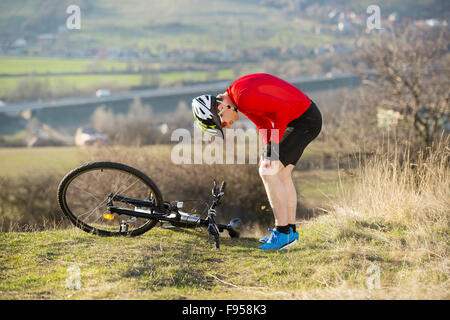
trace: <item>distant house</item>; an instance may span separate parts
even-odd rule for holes
[[[18,38],[14,41],[13,46],[16,47],[25,47],[27,45],[27,41],[25,39],[21,38]]]
[[[157,125],[157,128],[160,133],[164,135],[165,134],[168,132],[169,128],[167,124],[168,123],[161,123]]]
[[[381,108],[377,108],[377,127],[382,128],[389,130],[392,126],[396,126],[398,124],[399,120],[403,119],[403,117],[400,113],[400,112],[389,109]]]
[[[388,17],[388,21],[390,22],[394,22],[398,20],[398,14],[396,12],[392,12]]]
[[[440,25],[441,24],[439,20],[435,19],[427,19],[426,21],[425,19],[425,24],[430,27],[435,27]]]
[[[330,45],[326,45],[324,46],[315,48],[314,51],[314,55],[318,56],[320,55],[329,53],[334,51],[334,47]]]
[[[427,27],[446,26],[448,25],[446,20],[441,21],[436,19],[425,19],[427,20],[422,19],[420,20],[418,20],[414,21],[414,25],[417,27],[422,28]]]
[[[82,147],[91,146],[102,146],[106,144],[108,139],[108,137],[106,134],[100,133],[94,130],[90,129],[78,128],[75,134],[75,145],[78,146]]]

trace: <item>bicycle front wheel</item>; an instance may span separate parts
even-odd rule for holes
[[[111,162],[95,162],[84,165],[69,172],[62,180],[58,188],[57,198],[63,212],[73,224],[84,231],[98,235],[113,236],[123,235],[130,236],[137,236],[149,230],[157,224],[157,220],[132,217],[110,213],[107,209],[108,202],[112,196],[121,196],[127,198],[142,200],[151,200],[155,208],[161,207],[163,203],[162,195],[154,182],[142,172],[127,165]],[[119,207],[130,210],[137,210],[134,205],[121,201]]]

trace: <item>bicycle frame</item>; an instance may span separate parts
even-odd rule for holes
[[[163,211],[153,207],[149,206],[144,206],[151,209],[152,213],[148,213],[120,208],[113,206],[112,207],[108,207],[108,209],[111,213],[115,213],[139,218],[152,219],[154,220],[170,222],[189,225],[208,226],[209,222],[209,219],[198,218],[188,215],[187,216],[191,217],[198,220],[198,222],[194,223],[182,220],[182,214],[179,213],[178,210],[172,213],[178,213],[178,215],[174,218],[167,215],[169,213],[160,213],[165,211]],[[217,224],[220,232],[224,230],[229,230],[229,225]],[[159,212],[157,213],[153,213],[154,212]]]
[[[221,232],[227,230],[231,237],[238,237],[240,230],[240,219],[238,218],[234,219],[227,225],[216,223],[212,214],[215,214],[215,207],[219,205],[220,199],[223,194],[223,189],[226,184],[222,184],[221,190],[218,190],[214,180],[213,196],[214,198],[208,212],[208,218],[204,219],[180,212],[178,206],[171,205],[168,203],[163,203],[163,207],[158,207],[154,205],[152,200],[143,200],[124,197],[120,195],[110,194],[108,202],[107,209],[112,213],[139,218],[157,220],[161,222],[168,222],[175,226],[184,227],[203,226],[208,228],[212,225],[217,226],[218,231]],[[114,201],[127,203],[135,206],[141,210],[131,210],[118,207],[113,204]],[[146,208],[148,210],[143,210],[142,208]]]

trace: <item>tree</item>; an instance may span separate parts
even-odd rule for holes
[[[371,45],[362,50],[362,55],[368,65],[375,73],[374,79],[365,81],[372,86],[379,98],[377,107],[389,108],[400,112],[405,119],[407,139],[411,141],[415,138],[417,143],[429,146],[442,134],[448,121],[450,96],[450,71],[449,34],[448,29],[445,25],[443,28],[426,28],[422,29],[411,27],[400,30],[391,30],[385,35],[381,35],[373,41]]]

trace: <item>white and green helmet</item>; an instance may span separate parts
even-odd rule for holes
[[[222,122],[219,115],[218,108],[218,102],[215,96],[209,95],[202,95],[197,97],[192,100],[192,107],[195,120],[200,129],[207,133],[211,135],[218,135],[219,131],[223,139],[224,135],[222,129]]]

